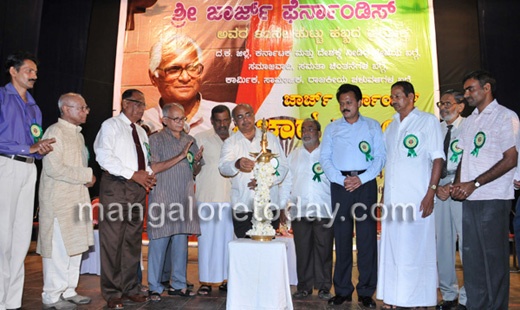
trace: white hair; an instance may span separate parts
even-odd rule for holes
[[[58,106],[61,114],[63,114],[62,109],[63,106],[66,105],[70,105],[73,103],[77,102],[78,100],[85,101],[83,97],[80,94],[76,93],[70,92],[62,95],[60,97],[58,101]]]
[[[183,113],[185,113],[185,109],[184,108],[181,104],[177,103],[169,103],[165,105],[164,105],[162,109],[163,115],[164,116],[169,116],[169,110],[174,107],[176,107],[180,109]]]
[[[151,47],[149,55],[149,68],[150,72],[154,73],[160,65],[163,56],[172,54],[179,49],[186,49],[190,47],[190,46],[196,50],[197,54],[197,58],[200,63],[202,60],[202,51],[200,47],[194,40],[187,36],[182,34],[168,34],[163,36]]]

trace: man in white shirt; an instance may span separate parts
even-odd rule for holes
[[[511,201],[514,197],[513,177],[518,155],[516,147],[519,127],[519,121],[516,113],[499,104],[495,99],[496,81],[490,73],[485,71],[474,71],[463,77],[464,95],[469,105],[476,108],[465,121],[458,146],[464,151],[453,186],[451,195],[453,199],[463,200],[463,222],[464,242],[463,246],[464,266],[464,284],[467,295],[466,309],[507,309],[509,297],[509,216],[511,208]]]
[[[200,218],[200,226],[201,234],[198,239],[199,280],[201,285],[198,291],[198,295],[206,295],[211,292],[213,283],[222,283],[219,290],[226,290],[227,286],[228,266],[228,244],[233,238],[233,229],[230,200],[231,180],[221,175],[218,169],[221,150],[225,140],[230,136],[231,113],[228,107],[224,105],[216,105],[211,112],[211,121],[213,128],[195,135],[198,147],[204,147],[204,165],[196,178],[196,197]]]
[[[233,211],[233,222],[235,234],[237,238],[245,238],[248,230],[252,228],[254,189],[256,185],[252,171],[256,163],[249,153],[253,152],[260,153],[261,147],[262,131],[255,126],[255,117],[253,108],[248,104],[239,104],[232,110],[232,116],[235,124],[239,130],[225,141],[223,145],[219,162],[219,171],[224,176],[232,178],[231,199]],[[272,162],[276,169],[274,182],[270,189],[271,204],[283,209],[279,202],[279,185],[286,176],[288,169],[287,160],[278,140],[273,134],[267,132],[268,147],[273,153],[279,155]],[[272,222],[274,229],[277,229],[279,221],[276,220]],[[275,219],[279,219],[275,214]]]
[[[209,116],[212,108],[220,103],[231,109],[235,107],[235,103],[225,102],[221,103],[204,99],[199,91],[201,86],[204,67],[202,56],[202,51],[197,43],[186,35],[176,33],[167,32],[150,48],[149,71],[149,76],[152,83],[157,89],[161,96],[159,103],[160,107],[153,107],[145,111],[143,118],[143,125],[149,127],[152,133],[162,129],[162,105],[170,103],[178,103],[184,107],[187,119],[186,124],[186,131],[193,135],[211,129],[212,125]]]
[[[446,310],[455,309],[460,302],[461,306],[466,304],[466,296],[464,287],[459,288],[455,267],[457,238],[460,256],[462,261],[463,236],[462,231],[462,202],[451,199],[450,190],[453,183],[456,171],[462,152],[457,146],[464,119],[460,114],[465,109],[465,101],[462,93],[454,90],[448,90],[442,94],[441,99],[437,104],[442,122],[441,127],[444,138],[444,148],[446,159],[442,170],[441,177],[436,193],[437,198],[434,209],[436,230],[437,258],[439,282],[439,288],[443,299],[435,308],[439,310]]]
[[[437,305],[437,269],[435,237],[435,219],[433,215],[434,199],[442,168],[444,156],[441,129],[438,119],[433,115],[419,110],[414,106],[415,92],[413,85],[405,81],[400,81],[393,84],[391,88],[392,107],[397,111],[384,134],[386,146],[387,158],[385,170],[384,203],[382,213],[382,232],[380,246],[377,298],[384,301],[384,309],[395,307],[430,307]]]
[[[303,146],[292,151],[288,157],[289,171],[281,186],[281,201],[283,205],[288,204],[296,251],[298,284],[297,291],[292,295],[299,300],[312,294],[314,288],[318,289],[318,295],[320,299],[329,300],[332,296],[330,290],[332,283],[332,267],[333,245],[332,212],[330,204],[330,182],[324,174],[319,162],[320,150],[321,125],[318,121],[311,119],[305,119],[301,125]]]
[[[141,118],[146,105],[143,93],[135,89],[128,89],[122,95],[122,112],[118,115],[107,120],[103,123],[94,143],[94,149],[97,161],[103,170],[100,185],[100,203],[103,208],[100,212],[99,234],[100,238],[101,273],[101,291],[109,309],[122,309],[124,301],[128,299],[134,302],[146,302],[148,298],[139,294],[137,272],[140,261],[143,221],[146,193],[156,184],[156,179],[149,165],[150,152],[147,134],[137,123]]]

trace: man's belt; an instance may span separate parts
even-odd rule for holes
[[[365,172],[367,170],[358,170],[356,171],[341,171],[341,174],[344,176],[356,176]]]
[[[109,173],[108,171],[104,170],[102,170],[102,172],[105,176],[114,180],[124,181],[128,181],[129,180],[121,176],[117,176]]]
[[[16,155],[12,155],[0,154],[0,156],[1,156],[12,159],[18,161],[24,162],[30,164],[34,163],[35,159],[32,157],[28,157]]]

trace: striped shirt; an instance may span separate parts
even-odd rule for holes
[[[149,199],[147,232],[151,239],[156,239],[178,234],[193,234],[200,235],[199,219],[194,196],[194,186],[193,173],[187,158],[184,158],[174,166],[156,175],[157,183],[153,190],[150,193]],[[180,139],[175,138],[170,130],[166,127],[158,133],[150,135],[151,162],[156,163],[168,160],[176,156],[182,152],[186,144],[191,141],[195,142],[190,146],[190,151],[194,156],[199,149],[193,137],[182,132]]]

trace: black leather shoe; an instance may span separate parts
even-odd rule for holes
[[[370,309],[376,308],[376,303],[372,297],[368,296],[359,296],[358,299],[359,303],[362,303],[363,307],[368,308],[372,308]]]
[[[457,300],[447,301],[443,300],[436,306],[436,310],[449,310],[456,309],[458,302]]]
[[[304,290],[298,290],[291,296],[296,299],[302,299],[306,298],[311,295],[312,295],[312,290],[308,291]]]
[[[345,296],[339,295],[335,295],[335,296],[328,300],[328,305],[340,305],[346,301],[349,302],[353,301],[352,300],[352,296],[350,295]]]

